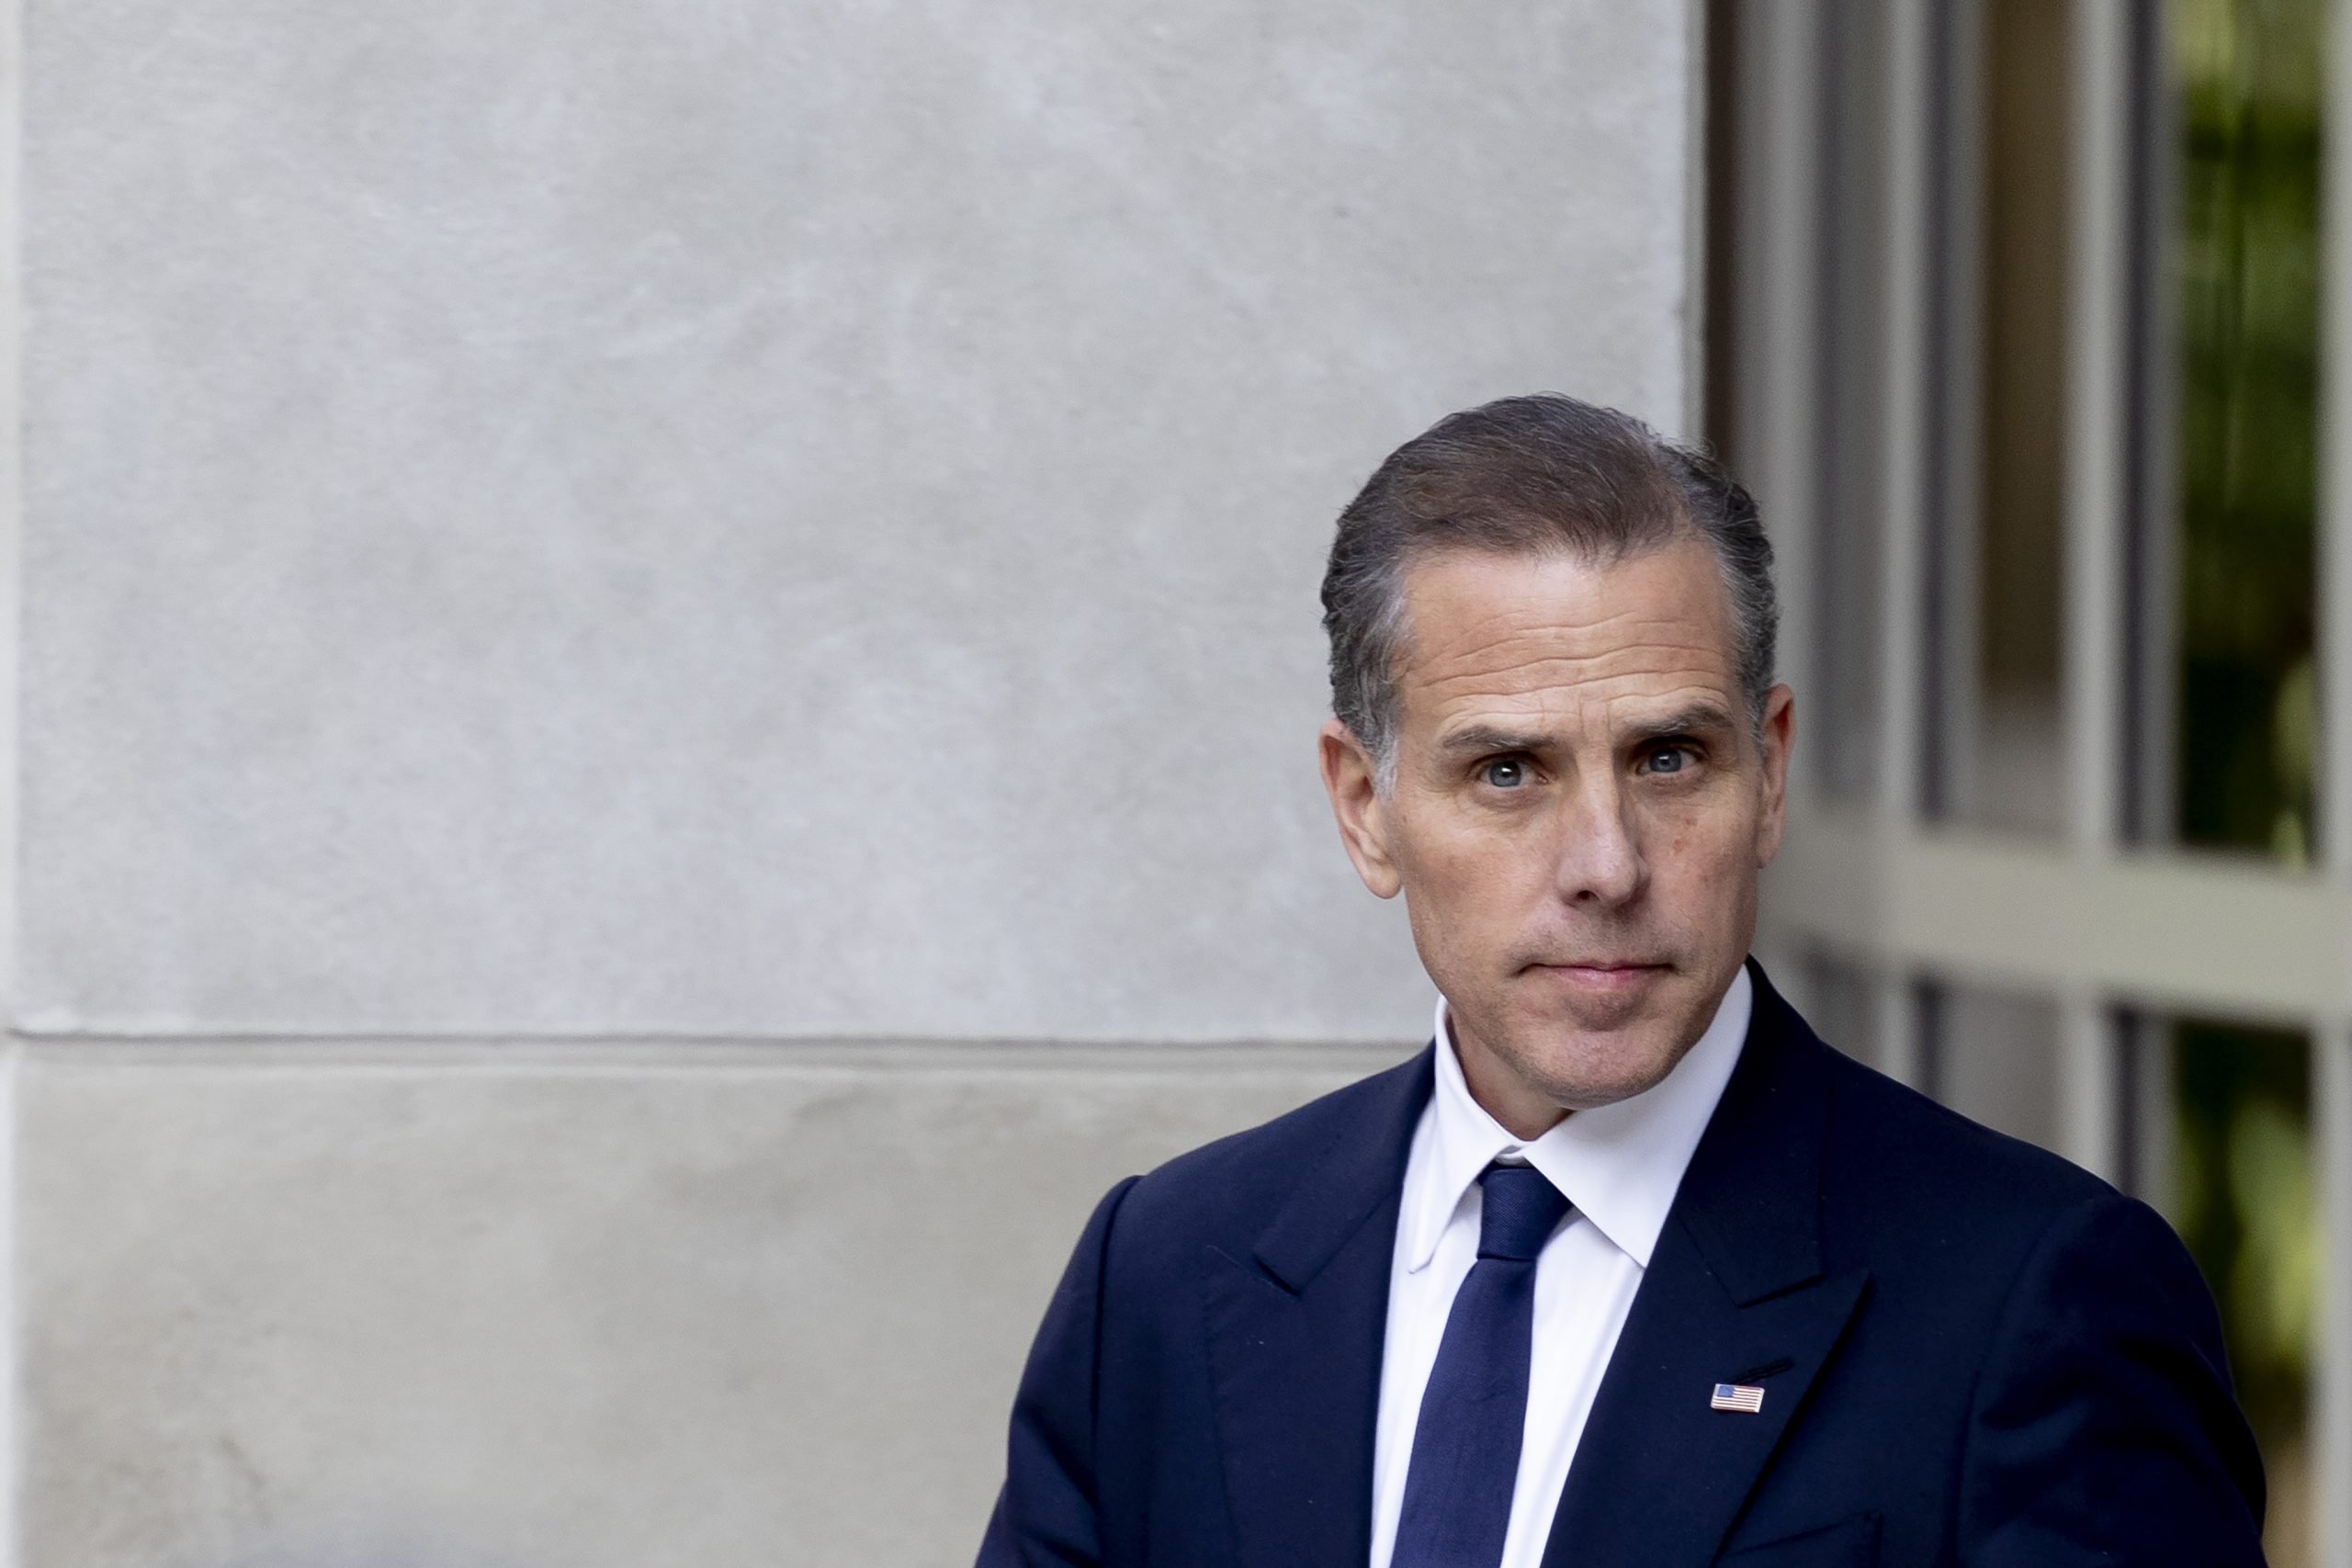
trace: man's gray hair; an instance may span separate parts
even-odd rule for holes
[[[1341,514],[1322,588],[1334,715],[1378,761],[1383,791],[1393,784],[1397,704],[1396,676],[1405,637],[1404,577],[1417,562],[1452,551],[1520,555],[1565,554],[1606,566],[1693,536],[1709,545],[1722,569],[1737,673],[1751,726],[1759,728],[1772,680],[1779,604],[1771,575],[1772,553],[1752,499],[1713,457],[1667,440],[1630,415],[1555,394],[1507,398],[1451,415],[1390,455]]]

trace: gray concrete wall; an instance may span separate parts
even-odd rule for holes
[[[5,302],[23,407],[19,494],[11,1055],[18,1562],[51,1566],[932,1564],[968,1555],[992,1488],[1002,1410],[1028,1332],[1081,1214],[1108,1181],[1396,1058],[1425,1028],[1427,994],[1396,910],[1363,896],[1338,851],[1312,773],[1323,692],[1315,591],[1331,516],[1383,451],[1449,408],[1504,391],[1558,386],[1679,426],[1687,396],[1692,42],[1687,0],[1461,6],[931,1],[892,7],[555,0],[21,0],[19,280]]]

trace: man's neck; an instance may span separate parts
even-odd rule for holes
[[[1573,1112],[1555,1103],[1510,1069],[1492,1050],[1475,1039],[1449,1012],[1446,1043],[1453,1052],[1471,1098],[1505,1130],[1522,1142],[1532,1142]]]

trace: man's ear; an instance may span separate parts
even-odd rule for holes
[[[1758,864],[1767,866],[1776,856],[1785,824],[1786,791],[1790,756],[1794,739],[1792,691],[1782,683],[1772,688],[1767,695],[1763,718],[1758,733],[1763,775],[1763,799],[1757,842]]]
[[[1335,718],[1326,720],[1318,736],[1321,773],[1347,853],[1366,887],[1382,899],[1392,897],[1400,890],[1401,879],[1388,851],[1388,807],[1378,793],[1376,762],[1357,738]]]

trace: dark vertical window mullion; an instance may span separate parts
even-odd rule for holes
[[[1969,155],[1955,134],[1953,63],[1963,6],[1940,0],[1928,7],[1928,49],[1926,114],[1929,144],[1925,335],[1922,408],[1928,429],[1922,434],[1921,528],[1928,547],[1922,552],[1919,733],[1914,739],[1919,762],[1919,812],[1927,821],[1946,818],[1954,809],[1952,735],[1944,716],[1955,710],[1951,699],[1954,681],[1966,675],[1955,668],[1952,626],[1969,609],[1951,603],[1957,589],[1951,561],[1957,435],[1951,411],[1965,391],[1953,387],[1958,285],[1953,260],[1959,244],[1974,240],[1959,232],[1955,206],[1960,181],[1969,175],[1958,163]]]
[[[1844,266],[1840,217],[1846,194],[1844,139],[1848,130],[1848,51],[1840,0],[1825,0],[1815,9],[1819,110],[1813,123],[1817,195],[1813,337],[1814,373],[1813,488],[1816,509],[1812,590],[1817,609],[1807,675],[1821,719],[1815,742],[1823,753],[1815,772],[1827,793],[1837,793],[1841,770],[1838,761],[1844,721],[1837,677],[1845,643],[1838,628],[1845,618],[1838,590],[1838,551],[1846,539],[1839,483],[1843,448],[1839,426],[1845,374],[1839,351]]]
[[[2127,254],[2124,363],[2126,422],[2122,434],[2124,645],[2122,655],[2124,734],[2118,778],[2120,838],[2126,843],[2163,843],[2174,839],[2173,750],[2178,559],[2172,441],[2175,356],[2170,347],[2176,303],[2166,284],[2174,146],[2178,133],[2165,63],[2162,0],[2127,0],[2131,128],[2127,141]]]

